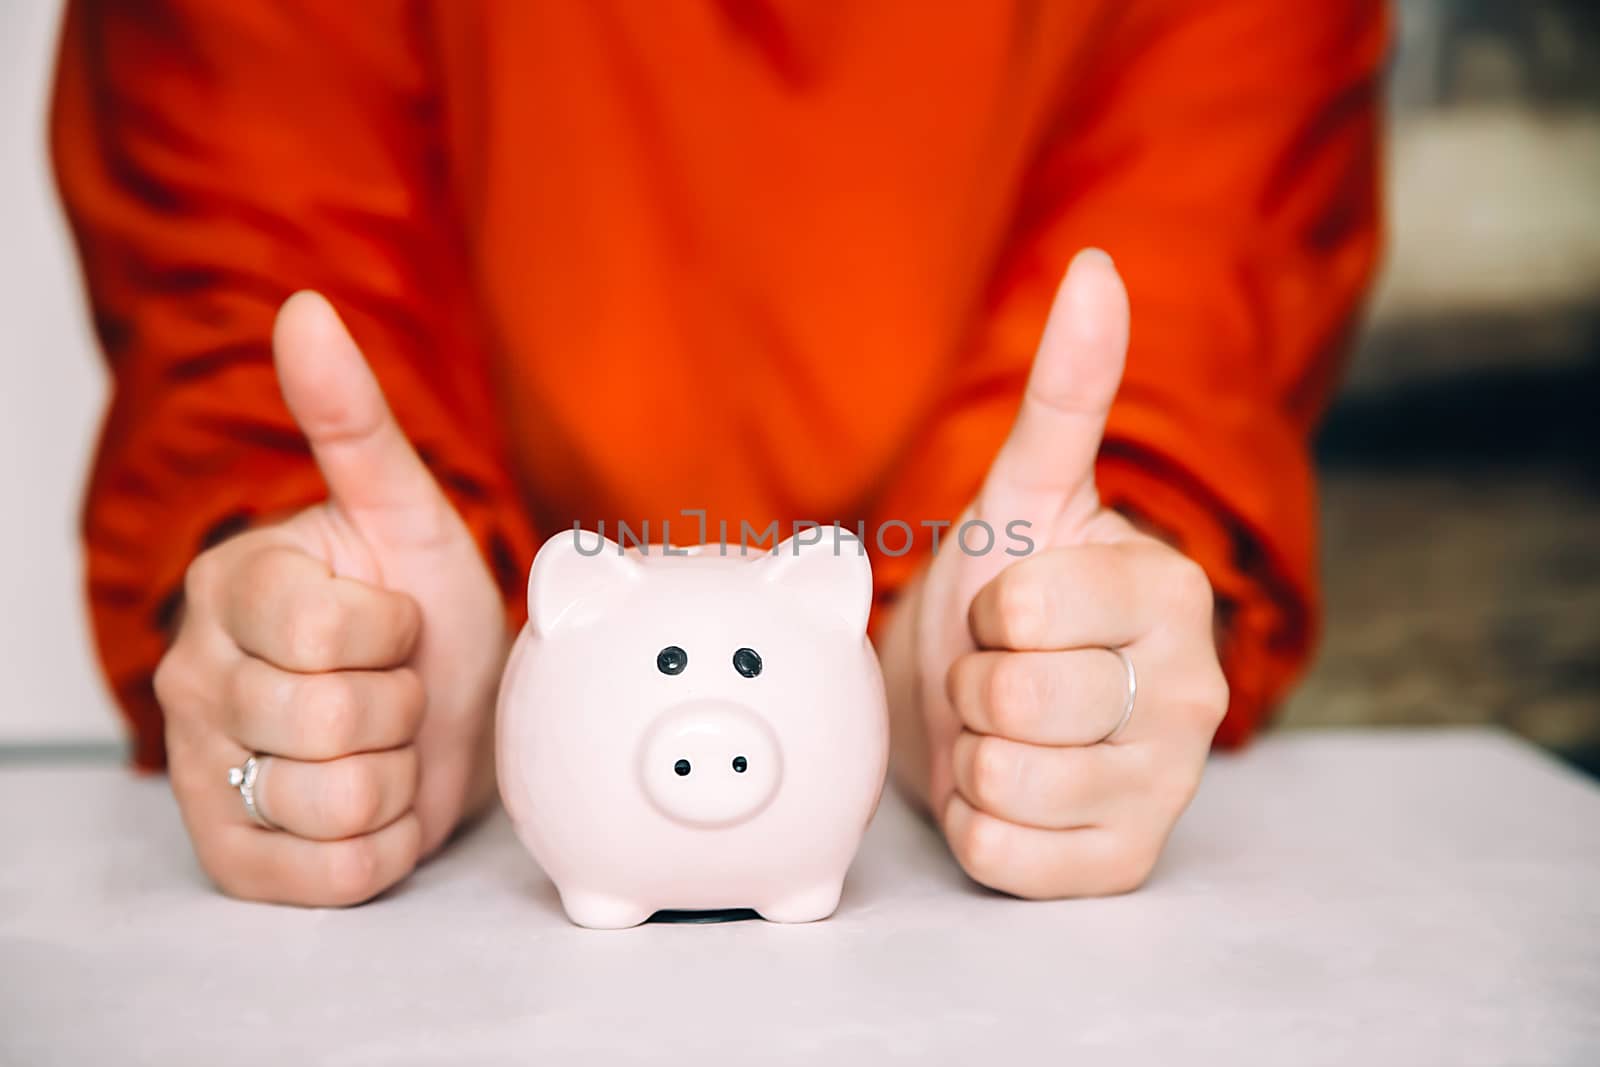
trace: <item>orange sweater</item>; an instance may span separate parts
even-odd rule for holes
[[[275,307],[295,288],[329,295],[370,357],[400,419],[478,537],[516,619],[536,536],[577,521],[659,520],[704,507],[711,521],[951,519],[973,493],[1008,427],[1056,283],[1073,251],[1094,244],[1112,253],[1129,287],[1135,321],[1128,369],[1099,464],[1103,496],[1161,529],[1208,569],[1224,606],[1223,657],[1234,692],[1221,743],[1242,741],[1306,661],[1316,618],[1313,487],[1307,445],[1375,257],[1379,78],[1388,32],[1379,0],[1295,4],[1272,0],[816,4],[808,0],[677,0],[671,3],[150,0],[137,4],[74,0],[63,28],[52,126],[54,158],[115,386],[84,511],[89,591],[100,655],[149,767],[162,762],[160,714],[149,684],[181,573],[200,546],[241,523],[311,504],[324,490],[276,390],[267,345]],[[915,552],[876,561],[882,602],[924,561],[929,530]]]

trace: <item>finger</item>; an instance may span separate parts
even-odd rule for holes
[[[279,311],[273,337],[275,364],[285,402],[308,441],[335,504],[353,517],[364,531],[399,541],[430,538],[454,513],[391,412],[372,370],[331,305],[318,293],[302,291],[291,296]]]
[[[245,656],[234,670],[228,704],[226,730],[248,751],[319,762],[357,753],[384,751],[413,741],[423,715],[425,696],[418,674],[408,667],[377,671],[347,670],[308,674],[282,670],[263,660]]]
[[[1210,630],[1212,610],[1212,591],[1203,569],[1182,555],[1156,543],[1136,540],[1114,544],[1090,544],[1053,549],[1014,562],[979,590],[969,608],[969,626],[975,643],[983,649],[1046,650],[1127,646],[1164,624]]]
[[[1141,886],[1151,872],[1165,838],[1152,834],[1153,840],[1102,827],[1062,830],[1048,830],[1014,824],[975,809],[959,794],[953,794],[947,805],[943,825],[953,855],[972,879],[993,889],[1030,899],[1050,899],[1109,895],[1131,891]]]
[[[314,840],[331,841],[364,835],[388,825],[410,809],[416,793],[418,764],[416,748],[408,746],[383,752],[365,753],[323,762],[308,762],[273,756],[262,759],[256,785],[257,804],[268,819],[289,834]]]
[[[997,529],[1016,520],[1028,521],[1038,537],[1045,537],[1064,508],[1089,514],[1098,506],[1093,473],[1109,409],[1120,383],[1128,344],[1130,311],[1126,290],[1109,256],[1097,249],[1087,249],[1075,256],[1057,292],[1011,433],[992,464],[979,498],[977,514]]]
[[[1143,750],[1114,746],[1055,747],[1034,745],[963,730],[952,749],[952,766],[957,792],[975,809],[1013,823],[1045,829],[1062,830],[1103,825],[1114,813],[1137,801],[1148,777],[1143,768]]]
[[[374,833],[330,842],[317,841],[247,825],[235,825],[196,843],[202,865],[224,893],[244,899],[316,907],[348,906],[365,902],[399,882],[415,868],[420,856],[421,829],[415,814],[407,814]]]
[[[331,574],[326,564],[292,548],[271,545],[243,559],[224,596],[223,627],[243,651],[285,670],[304,672],[390,668],[405,662],[415,648],[422,620],[415,601],[407,595]]]
[[[1121,720],[1128,698],[1128,677],[1121,657],[1106,648],[1092,648],[1063,651],[1033,652],[978,651],[957,657],[947,676],[948,697],[965,727],[980,734],[993,735],[1037,745],[1092,745],[1104,739]]]

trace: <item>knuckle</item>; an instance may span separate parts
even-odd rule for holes
[[[992,738],[982,737],[974,745],[972,756],[972,774],[974,799],[979,807],[987,809],[1004,803],[1014,772],[1011,756]]]
[[[372,826],[377,819],[382,802],[382,792],[376,777],[369,765],[372,760],[350,760],[336,771],[329,767],[326,806],[327,816],[334,827],[353,833],[358,833]]]
[[[288,615],[284,622],[284,642],[287,654],[293,663],[306,669],[326,669],[336,665],[335,660],[346,622],[345,613],[340,603],[330,595],[310,597]]]
[[[976,814],[964,826],[958,840],[953,845],[958,860],[966,872],[976,881],[997,888],[996,883],[1010,867],[1010,847],[1003,822]]]
[[[183,591],[185,599],[191,608],[206,599],[219,582],[222,563],[217,549],[213,548],[199,553],[190,563],[184,574]]]
[[[945,675],[945,694],[948,701],[954,708],[961,709],[969,692],[975,691],[975,686],[978,680],[975,676],[978,667],[976,654],[967,653],[957,657],[950,666]]]
[[[1169,575],[1166,580],[1170,598],[1174,611],[1184,618],[1202,618],[1209,624],[1214,609],[1212,585],[1203,567],[1186,556],[1172,552]]]
[[[1045,609],[1045,589],[1043,585],[1031,579],[1018,568],[1014,567],[1003,572],[997,580],[996,607],[1000,629],[1008,644],[1015,646],[1026,644],[1036,639],[1043,629]]]
[[[257,717],[266,718],[285,714],[296,706],[299,690],[299,683],[296,677],[278,671],[265,662],[245,657],[229,667],[229,677],[226,687],[226,695],[235,717]]]
[[[168,785],[187,829],[196,846],[215,830],[218,818],[215,802],[217,782],[215,761],[212,757],[214,737],[205,729],[169,716],[165,721],[164,738],[167,755],[167,776]]]
[[[370,835],[328,843],[325,847],[325,882],[328,903],[336,907],[362,903],[382,891],[382,864],[376,841]]]
[[[1128,836],[1120,836],[1111,848],[1100,865],[1096,887],[1099,895],[1115,895],[1132,892],[1142,887],[1148,879],[1154,868],[1158,852],[1142,841]]]
[[[201,853],[199,857],[202,868],[213,883],[225,895],[236,899],[245,900],[256,899],[255,888],[250,882],[238,875],[228,863],[210,859]]]
[[[1027,660],[1019,656],[1003,656],[997,659],[990,673],[987,697],[991,719],[1001,733],[1013,736],[1023,733],[1036,717],[1038,709],[1038,685]]]
[[[213,883],[224,895],[237,900],[250,901],[263,899],[258,893],[252,891],[254,887],[227,872],[226,869],[208,869],[207,874]]]
[[[331,758],[348,753],[354,746],[360,709],[354,684],[347,679],[330,674],[303,680],[298,684],[302,690],[296,703],[300,741],[306,751]]]
[[[1191,672],[1188,677],[1175,684],[1168,699],[1174,713],[1185,723],[1190,723],[1215,731],[1225,716],[1230,703],[1230,689],[1225,676],[1219,666],[1213,662]]]
[[[178,647],[174,646],[163,655],[157,664],[152,679],[152,686],[158,702],[167,714],[172,714],[180,701],[180,695],[184,687],[184,676],[185,670]]]
[[[162,712],[168,732],[192,733],[208,715],[217,697],[202,684],[202,668],[187,644],[181,641],[172,646],[158,662],[152,677],[152,689]]]
[[[223,835],[196,832],[194,843],[196,858],[204,872],[223,894],[238,899],[261,899],[260,889],[246,873],[248,867],[237,847],[230,847]]]
[[[1198,686],[1197,701],[1205,720],[1214,728],[1220,724],[1230,704],[1231,698],[1231,690],[1225,675],[1218,664],[1210,664]]]

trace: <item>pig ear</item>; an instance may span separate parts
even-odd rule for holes
[[[872,602],[873,589],[870,563],[860,541],[853,533],[840,527],[828,526],[814,529],[779,544],[770,558],[759,561],[767,581],[788,587],[796,596],[812,601],[823,611],[842,618],[854,632],[865,633]]]
[[[549,539],[538,552],[531,569],[528,588],[529,619],[535,631],[547,635],[560,625],[571,623],[578,614],[572,610],[583,603],[592,604],[606,595],[630,587],[640,576],[641,568],[637,562],[624,554],[616,543],[598,534],[582,533],[575,529],[562,532]]]

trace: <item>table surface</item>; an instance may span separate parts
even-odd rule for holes
[[[0,767],[0,1062],[11,1063],[695,1063],[1046,1063],[1077,1051],[1086,1062],[1431,1063],[1600,1063],[1600,788],[1520,742],[1487,730],[1295,732],[1270,736],[1242,755],[1219,756],[1148,887],[1124,898],[1050,903],[1022,902],[979,889],[963,878],[930,828],[887,798],[848,880],[839,913],[821,924],[651,925],[617,933],[580,930],[563,920],[552,889],[498,816],[483,823],[397,890],[360,909],[306,910],[241,903],[214,894],[193,862],[165,783],[108,766]]]

